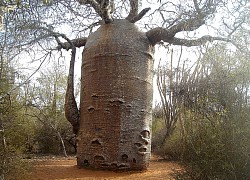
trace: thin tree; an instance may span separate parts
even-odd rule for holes
[[[62,135],[61,125],[63,120],[67,122],[63,114],[63,103],[65,94],[65,90],[66,76],[64,72],[64,66],[60,64],[54,63],[53,67],[45,71],[41,72],[40,76],[37,80],[37,84],[34,84],[33,87],[29,89],[29,96],[28,105],[29,109],[26,113],[26,115],[34,118],[43,124],[44,126],[49,127],[52,131],[58,138],[62,148],[63,156],[67,156],[65,141]]]
[[[158,68],[156,73],[157,79],[157,86],[160,96],[161,108],[162,108],[164,123],[165,121],[165,134],[162,141],[161,145],[163,145],[168,137],[171,135],[176,127],[176,125],[180,118],[183,101],[182,95],[183,91],[184,90],[180,88],[184,81],[184,77],[183,75],[185,70],[184,67],[185,65],[181,67],[180,60],[181,62],[182,51],[182,47],[181,50],[178,60],[177,67],[175,68],[173,64],[174,57],[173,49],[171,50],[170,55],[170,63],[169,68],[166,64],[161,66],[159,61],[159,63]]]

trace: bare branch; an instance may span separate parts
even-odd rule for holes
[[[175,37],[175,36],[178,32],[187,31],[193,31],[199,28],[203,25],[204,25],[206,20],[209,15],[214,13],[215,9],[215,2],[213,1],[207,1],[205,5],[201,8],[200,8],[198,3],[197,0],[193,0],[193,1],[195,7],[195,11],[189,15],[188,14],[189,19],[184,19],[178,22],[170,27],[166,29],[157,27],[159,28],[152,29],[147,32],[147,35],[149,39],[152,43],[154,45],[162,40],[166,42]]]
[[[40,69],[47,58],[51,53],[52,52],[50,52],[46,53],[43,57],[40,58],[41,62],[35,71],[29,75],[26,79],[27,80],[25,80],[18,85],[11,89],[6,95],[7,96],[13,92],[15,90],[21,87],[28,82],[29,82],[29,81]]]
[[[125,19],[132,23],[134,23],[140,20],[151,8],[147,8],[143,9],[138,15],[138,8],[139,4],[138,0],[130,0],[130,12],[129,14]]]
[[[151,8],[146,8],[144,9],[137,15],[132,19],[128,21],[132,22],[130,23],[134,23],[140,20]]]
[[[227,23],[226,25],[226,23],[223,19],[223,24],[230,30],[232,31],[228,33],[228,37],[230,37],[235,31],[236,33],[236,30],[240,28],[245,22],[245,19],[244,19],[239,22],[238,23],[234,23],[233,28],[229,27]]]
[[[77,1],[81,4],[83,4],[87,5],[87,4],[94,8],[94,9],[98,15],[102,18],[105,23],[109,23],[113,21],[113,19],[111,15],[112,11],[113,13],[114,7],[114,1],[112,0],[104,0],[100,1],[94,0],[79,0]]]
[[[126,18],[130,23],[138,14],[138,8],[139,4],[138,0],[130,0],[130,12],[128,16]]]
[[[184,39],[178,38],[173,37],[172,32],[169,32],[167,29],[163,28],[156,28],[147,32],[146,34],[150,41],[151,41],[152,45],[154,45],[158,42],[162,41],[175,45],[187,46],[188,47],[193,46],[197,46],[202,45],[208,42],[217,41],[215,40],[221,41],[234,43],[228,38],[219,37],[205,36],[204,36],[200,38],[193,40]],[[234,45],[236,46],[235,43]]]
[[[114,20],[113,19],[111,15],[112,9],[113,9],[112,7],[114,6],[114,2],[110,0],[102,0],[101,5],[102,14],[101,16],[105,23],[108,24],[106,23],[110,23]]]
[[[71,40],[65,35],[64,34],[54,33],[49,30],[45,29],[46,30],[49,32],[51,32],[51,35],[54,36],[58,44],[58,49],[62,49],[63,48],[69,50],[67,49],[72,49],[71,56],[69,71],[67,82],[67,88],[65,98],[65,116],[68,121],[72,124],[73,128],[73,132],[77,135],[79,128],[79,112],[75,98],[74,91],[74,68],[76,53],[76,46],[74,45],[78,45],[80,47],[83,45],[85,45],[87,38],[83,38]],[[59,40],[59,36],[60,37],[64,38],[67,42],[63,43]]]
[[[64,49],[68,50],[72,48],[72,44],[75,46],[73,47],[80,47],[85,46],[86,42],[87,42],[87,38],[85,37],[81,38],[79,38],[71,40],[70,41],[71,43],[68,42],[68,41],[63,43],[57,40],[58,45],[57,48],[58,50],[63,49]]]
[[[99,3],[95,0],[77,0],[80,4],[89,5],[94,8],[95,12],[101,17],[102,17],[102,11]]]
[[[185,39],[177,38],[174,37],[168,40],[168,43],[175,45],[180,45],[189,47],[192,46],[199,46],[204,44],[208,42],[212,42],[217,40],[220,41],[229,42],[233,42],[230,39],[221,37],[214,37],[207,35],[209,36],[204,36],[200,38],[193,40],[189,40]]]
[[[75,98],[74,91],[74,69],[76,53],[76,48],[75,44],[83,44],[81,43],[83,42],[78,39],[72,40],[72,41],[66,36],[62,34],[56,35],[58,34],[55,34],[55,38],[60,47],[63,47],[63,44],[66,45],[67,48],[72,49],[71,56],[69,71],[67,82],[67,86],[65,98],[65,116],[68,121],[72,124],[73,128],[73,132],[77,135],[79,130],[79,121],[80,115],[79,117],[79,112]],[[58,36],[60,36],[66,40],[68,41],[65,43],[62,44],[59,39]],[[85,39],[87,39],[88,38],[84,38],[84,45],[86,43]]]
[[[163,41],[168,42],[169,39],[173,37],[173,35],[170,35],[169,31],[167,29],[158,27],[153,29],[152,29],[147,32],[146,34],[152,45],[154,45],[162,40]]]
[[[204,24],[205,24],[205,21],[203,16],[199,16],[186,20],[184,20],[175,25],[168,29],[158,27],[150,30],[146,33],[147,35],[147,36],[153,45],[154,45],[162,40],[166,42],[168,42],[169,39],[173,38],[176,34],[177,33],[183,31],[192,31],[197,29]]]
[[[187,20],[184,20],[179,23],[175,25],[170,28],[169,27],[169,32],[174,35],[179,32],[184,31],[192,31],[197,29],[203,25],[205,24],[205,17],[203,16],[196,16],[198,17],[191,18]]]
[[[193,0],[194,6],[197,12],[200,13],[200,10],[197,0]]]
[[[75,39],[71,40],[64,34],[62,33],[55,32],[49,28],[37,25],[35,22],[34,24],[30,24],[30,27],[32,27],[32,29],[37,29],[42,30],[47,32],[49,34],[47,34],[43,36],[38,39],[33,40],[32,42],[39,41],[37,40],[50,37],[54,37],[58,44],[57,49],[59,50],[64,49],[68,50],[73,48],[74,47],[81,47],[85,45],[87,40],[87,38],[86,37],[80,38]],[[61,37],[67,41],[67,42],[62,43],[59,39],[59,37]]]

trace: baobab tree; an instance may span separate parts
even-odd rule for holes
[[[191,46],[195,46],[203,44],[209,41],[220,40],[229,41],[225,38],[206,36],[193,40],[182,39],[175,37],[178,32],[195,30],[204,24],[206,19],[215,12],[217,4],[215,1],[207,1],[202,4],[194,0],[193,3],[195,10],[187,19],[181,20],[168,28],[157,27],[146,32],[142,32],[133,24],[138,21],[145,15],[149,8],[144,9],[138,14],[138,9],[139,1],[130,1],[130,11],[128,15],[125,19],[114,19],[112,16],[114,6],[114,2],[109,0],[99,2],[90,1],[78,1],[82,4],[88,4],[92,6],[98,15],[102,18],[103,24],[92,34],[87,38],[75,40],[64,44],[58,43],[63,47],[70,46],[74,55],[74,48],[79,44],[84,45],[82,71],[82,82],[80,108],[80,114],[79,114],[74,100],[72,88],[73,76],[69,75],[68,91],[72,91],[66,95],[66,105],[65,103],[67,117],[78,130],[78,165],[109,169],[137,169],[141,170],[147,168],[150,155],[150,139],[151,133],[150,129],[152,109],[153,58],[154,46],[161,41],[176,45]]]
[[[89,25],[83,26],[90,30],[89,37],[79,37],[71,39],[54,26],[61,21],[39,21],[35,19],[28,24],[22,26],[24,30],[30,29],[34,34],[30,33],[26,36],[34,36],[33,41],[29,41],[26,45],[42,39],[55,39],[57,43],[57,49],[71,50],[71,58],[65,102],[65,114],[78,138],[77,165],[93,168],[118,170],[122,169],[131,170],[145,170],[148,166],[151,148],[151,132],[150,128],[152,119],[153,71],[153,64],[154,46],[161,42],[172,45],[187,46],[197,46],[217,40],[231,42],[230,38],[235,31],[240,28],[244,21],[237,21],[231,26],[224,20],[225,26],[230,27],[226,37],[216,37],[208,35],[197,38],[179,38],[177,34],[183,32],[196,31],[217,13],[219,8],[226,6],[226,1],[220,0],[194,0],[173,2],[160,0],[155,1],[161,5],[148,15],[150,20],[157,12],[161,19],[161,24],[156,25],[144,23],[145,27],[144,32],[135,25],[149,12],[151,8],[146,8],[139,11],[140,4],[150,2],[135,0],[123,0],[119,1],[107,0],[79,0],[75,1],[46,1],[47,7],[58,7],[46,12],[43,8],[42,12],[51,13],[65,6],[69,13],[64,14],[63,18],[67,19],[67,23],[71,23],[70,13],[75,15],[84,14],[81,19],[76,20],[79,26],[85,22]],[[81,80],[81,94],[79,111],[74,95],[74,66],[77,47],[84,47],[82,59]],[[238,1],[236,7],[242,7],[248,5],[243,1]],[[77,11],[73,8],[81,8],[82,11]],[[63,16],[55,16],[54,19],[61,18]],[[93,18],[91,25],[87,22]],[[92,33],[96,26],[100,27]],[[242,8],[237,11],[243,12]],[[79,30],[78,36],[82,35]],[[85,16],[89,18],[84,21]],[[239,12],[238,16],[243,15]]]

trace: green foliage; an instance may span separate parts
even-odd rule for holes
[[[75,152],[75,137],[72,132],[72,128],[70,124],[64,117],[64,100],[67,76],[66,77],[64,66],[56,66],[56,65],[40,74],[35,83],[30,82],[25,84],[20,88],[16,88],[15,82],[19,80],[15,77],[15,70],[10,63],[2,60],[0,72],[0,179],[25,179],[28,177],[29,163],[23,159],[29,153],[43,153],[62,154],[62,152]]]
[[[27,130],[29,127],[27,124],[23,123],[24,121],[22,110],[23,106],[22,102],[18,100],[19,89],[13,90],[15,79],[14,69],[9,62],[1,58],[0,77],[0,130],[0,177],[3,179],[19,179],[17,178],[25,179],[27,171],[28,164],[23,162],[21,154],[25,150],[26,142],[26,138],[28,134],[31,135]]]
[[[175,142],[181,141],[179,142],[184,145],[184,149],[178,157],[187,165],[189,171],[188,172],[192,179],[249,179],[250,176],[249,171],[250,165],[249,167],[250,158],[249,154],[250,148],[249,140],[250,136],[249,130],[247,131],[241,128],[242,122],[239,122],[239,117],[231,117],[227,116],[225,119],[221,119],[221,117],[214,118],[212,123],[206,119],[193,119],[192,125],[192,129],[187,130],[184,137],[179,137]],[[250,122],[249,121],[249,117],[240,120],[245,121],[244,125],[248,130],[250,127],[246,124]],[[179,152],[176,152],[176,150],[172,149],[172,153],[176,153],[178,155]]]
[[[162,143],[164,138],[163,135],[165,131],[164,126],[165,128],[164,120],[161,118],[155,118],[154,116],[152,124],[152,144],[151,142],[152,150],[153,152],[158,151],[159,147],[160,149],[161,143]]]
[[[28,180],[29,178],[30,163],[27,160],[23,159],[23,155],[14,151],[16,151],[16,149],[9,148],[8,147],[7,152],[4,153],[5,159],[0,159],[1,170],[0,179],[11,180],[21,179],[24,180]],[[2,155],[2,153],[0,150],[0,154]]]
[[[229,52],[224,45],[209,49],[200,61],[199,69],[195,80],[195,84],[188,83],[184,85],[189,91],[185,92],[184,97],[185,101],[190,100],[189,103],[183,103],[181,117],[173,134],[168,138],[163,147],[156,151],[166,157],[181,161],[186,167],[186,173],[177,175],[179,179],[232,179],[250,179],[250,111],[249,96],[250,78],[249,65],[247,56],[239,56],[237,52]]]
[[[75,136],[72,132],[72,128],[70,124],[66,119],[64,115],[64,101],[66,89],[67,77],[64,64],[54,64],[53,66],[41,72],[39,76],[34,84],[30,86],[29,93],[29,104],[28,109],[26,114],[36,122],[35,131],[34,144],[35,151],[40,153],[44,153],[61,154],[63,151],[65,156],[67,151],[74,152],[74,148],[72,148],[72,144],[74,145]]]

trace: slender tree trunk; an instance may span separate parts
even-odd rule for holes
[[[171,134],[170,130],[171,131],[169,128],[166,128],[166,132],[161,143],[161,147],[163,147],[168,137],[169,138]]]
[[[72,52],[70,64],[68,77],[67,82],[67,88],[65,98],[65,115],[66,119],[70,122],[73,127],[73,131],[77,136],[79,129],[79,112],[75,98],[74,93],[74,68],[76,52],[76,48],[74,47],[72,47]]]
[[[54,131],[57,135],[61,143],[63,149],[63,153],[66,158],[67,156],[67,154],[64,141],[60,133],[54,125],[48,120],[48,124]],[[41,119],[40,121],[44,123]]]
[[[63,139],[60,133],[60,132],[57,131],[57,134],[61,142],[63,150],[64,156],[67,157],[68,156],[67,153],[65,146],[64,140]]]

